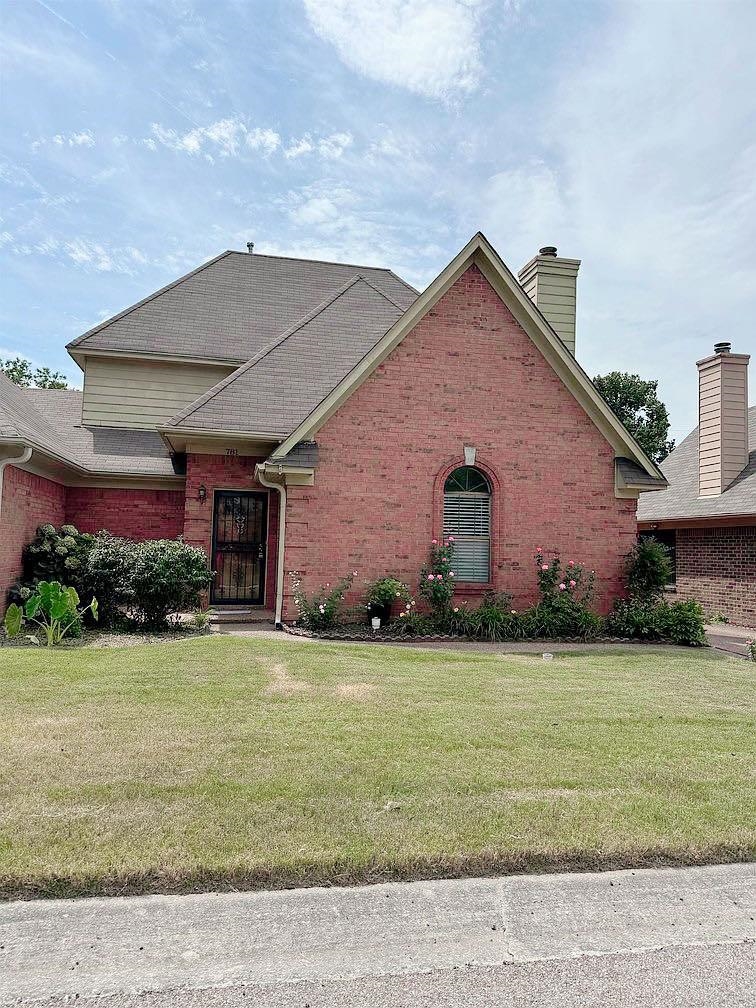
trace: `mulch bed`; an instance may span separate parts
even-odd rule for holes
[[[375,631],[370,627],[359,624],[349,625],[326,632],[317,633],[293,624],[282,624],[282,630],[293,636],[332,641],[394,643],[424,643],[447,642],[502,644],[537,644],[552,645],[568,643],[573,644],[638,644],[647,642],[628,638],[605,636],[600,636],[587,641],[581,638],[524,638],[520,640],[492,641],[451,634],[439,634],[415,635],[381,630]],[[653,643],[666,643],[662,641]]]

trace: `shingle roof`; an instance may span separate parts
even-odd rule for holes
[[[202,430],[229,430],[286,436],[300,423],[365,355],[404,312],[403,307],[392,300],[367,278],[356,276],[246,364],[238,369],[171,420],[170,425]]]
[[[66,451],[56,430],[37,410],[27,395],[27,391],[9,379],[4,372],[0,369],[0,437],[22,441],[29,437],[39,444],[45,444],[56,454],[61,455]]]
[[[616,458],[616,465],[619,473],[627,484],[638,487],[647,487],[651,489],[665,486],[664,481],[653,476],[635,462],[629,459],[622,457]]]
[[[110,350],[167,354],[204,359],[210,357],[234,362],[247,361],[267,346],[284,331],[358,275],[363,276],[405,310],[416,298],[417,292],[388,269],[245,253],[229,251],[109,320],[105,321],[69,344],[67,349],[75,351]]]
[[[637,516],[639,521],[657,521],[681,518],[715,517],[729,515],[745,515],[756,516],[756,406],[749,409],[749,465],[720,496],[699,498],[699,454],[698,426],[689,434],[660,466],[670,485],[668,490],[641,495],[638,504]]]
[[[81,422],[82,394],[79,390],[21,389],[0,372],[0,436],[20,439],[48,452],[81,470],[102,475],[174,476],[174,472],[167,447],[155,431],[82,427]]]

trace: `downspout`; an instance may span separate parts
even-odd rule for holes
[[[255,475],[260,484],[270,489],[275,489],[280,495],[276,582],[275,625],[278,630],[282,627],[283,596],[284,590],[285,540],[287,494],[285,485],[268,480],[264,473],[264,463],[255,465]]]
[[[20,456],[8,458],[0,460],[0,514],[2,513],[3,495],[3,480],[5,468],[9,465],[22,465],[30,460],[32,453],[32,446],[25,446]]]

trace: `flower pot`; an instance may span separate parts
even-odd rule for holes
[[[370,603],[368,609],[368,617],[370,621],[375,617],[380,619],[382,628],[390,622],[392,605],[391,603]]]

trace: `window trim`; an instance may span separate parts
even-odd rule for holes
[[[501,537],[500,529],[502,509],[501,488],[496,472],[483,455],[483,458],[478,451],[473,468],[480,470],[488,480],[491,490],[489,553],[489,582],[473,582],[460,580],[456,582],[461,594],[467,596],[482,595],[496,589],[498,578],[497,550]],[[436,473],[433,490],[432,538],[443,539],[444,499],[444,487],[447,479],[455,469],[467,466],[464,455],[460,454],[453,457]]]

